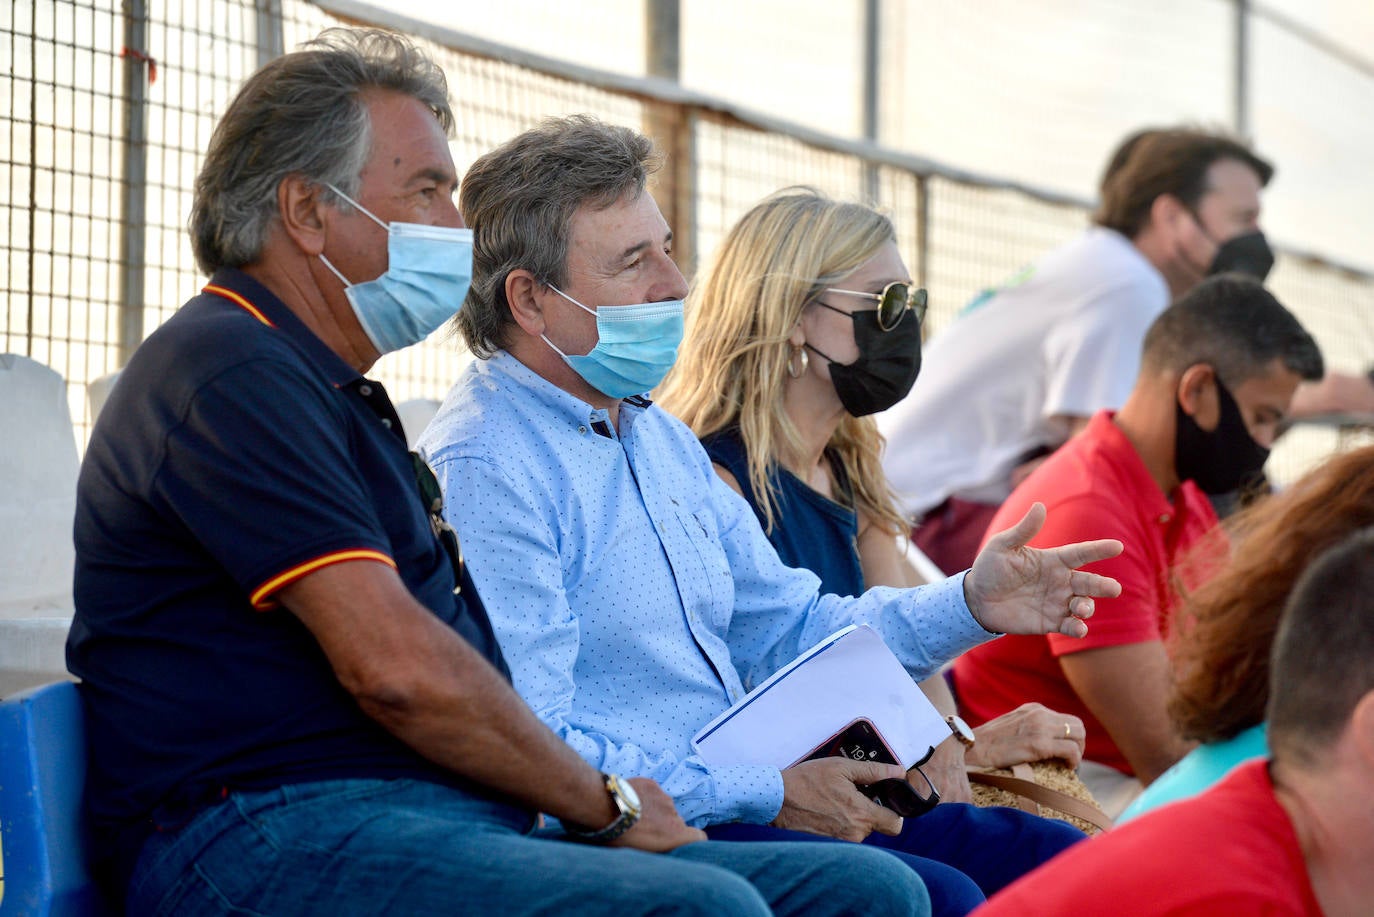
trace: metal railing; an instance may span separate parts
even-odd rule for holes
[[[688,275],[746,207],[783,185],[805,183],[840,197],[870,200],[893,216],[906,264],[932,295],[930,330],[936,334],[965,301],[1082,229],[1090,202],[962,170],[865,142],[822,134],[686,90],[672,81],[597,71],[398,16],[352,0],[181,0],[37,0],[11,3],[13,21],[0,32],[11,66],[0,78],[0,212],[4,219],[0,351],[22,353],[53,366],[65,379],[81,446],[92,422],[85,386],[120,367],[137,344],[200,287],[184,229],[193,179],[213,125],[244,78],[265,60],[335,24],[374,24],[407,32],[428,48],[448,73],[459,127],[451,148],[460,172],[478,155],[549,115],[586,112],[649,132],[670,155],[653,191],[675,231],[677,252]],[[1374,275],[1308,254],[1283,251],[1270,285],[1316,335],[1333,366],[1360,370],[1374,352]],[[465,359],[453,341],[439,339],[383,359],[374,371],[397,399],[443,396]],[[1334,435],[1302,433],[1275,456],[1275,475],[1282,480],[1335,446]]]

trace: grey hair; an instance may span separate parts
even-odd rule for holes
[[[446,134],[451,134],[454,121],[443,70],[404,36],[384,31],[332,28],[297,50],[269,62],[246,81],[215,129],[194,189],[190,228],[193,251],[200,269],[208,275],[222,267],[240,267],[258,260],[278,213],[277,191],[282,180],[295,173],[321,185],[328,183],[356,198],[360,175],[372,148],[372,130],[364,94],[369,90],[388,90],[415,97],[435,114]]]
[[[514,269],[528,270],[540,284],[565,286],[570,224],[575,213],[584,206],[603,209],[626,197],[637,198],[662,161],[648,138],[628,128],[611,125],[585,115],[548,120],[477,159],[463,178],[459,207],[474,236],[473,270],[469,292],[454,322],[473,354],[484,359],[506,346],[506,335],[514,322],[505,293],[505,280]]]

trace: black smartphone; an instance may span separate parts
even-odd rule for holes
[[[853,760],[892,764],[899,763],[895,755],[873,723],[865,717],[855,719],[834,736],[822,743],[802,760],[810,760],[833,756],[842,756]],[[860,792],[903,817],[918,817],[933,808],[939,801],[938,791],[925,779],[930,789],[930,795],[923,798],[908,781],[900,778],[887,778],[868,785],[857,786]]]
[[[821,744],[801,760],[810,760],[834,756],[840,756],[859,761],[867,761],[889,764],[898,764],[897,758],[873,723],[868,718],[860,717],[852,721],[836,734]]]

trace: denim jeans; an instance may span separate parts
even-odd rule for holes
[[[885,849],[917,873],[929,891],[933,913],[939,917],[958,917],[967,914],[998,890],[1084,838],[1084,833],[1066,822],[1038,817],[1017,809],[997,807],[981,808],[966,804],[942,803],[921,817],[905,819],[902,832],[895,836],[873,833],[865,840],[864,846]],[[832,838],[755,825],[732,824],[709,827],[706,832],[715,841],[781,841],[844,844]]]
[[[892,856],[858,845],[705,842],[688,845],[666,855],[585,845],[533,835],[528,811],[439,785],[411,780],[347,780],[291,785],[265,792],[233,793],[177,831],[154,834],[141,851],[127,895],[129,915],[253,915],[498,914],[504,917],[529,914],[634,915],[644,914],[739,915],[929,915],[929,900],[919,878]]]

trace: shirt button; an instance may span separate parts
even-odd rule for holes
[[[384,427],[388,429],[392,428],[392,423],[390,419],[382,418],[381,422]]]
[[[1168,513],[1160,514],[1159,521],[1161,523],[1168,523],[1171,517]]]
[[[587,427],[584,425],[579,425],[578,430],[579,434],[585,435],[587,432]]]
[[[373,390],[371,386],[367,384],[362,384],[359,388],[359,392],[363,397],[368,397],[372,394]]]

